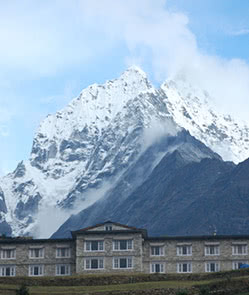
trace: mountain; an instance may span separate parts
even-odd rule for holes
[[[110,209],[129,201],[130,207],[135,199],[134,194],[145,182],[150,180],[156,168],[166,156],[169,161],[169,167],[164,166],[164,175],[166,171],[176,173],[174,166],[170,166],[170,157],[179,157],[176,167],[199,163],[206,159],[223,161],[218,155],[210,149],[215,138],[214,150],[217,150],[219,139],[223,149],[219,150],[224,159],[227,152],[227,147],[224,143],[224,138],[230,139],[241,132],[241,138],[236,138],[238,145],[232,145],[228,160],[243,158],[246,154],[246,136],[247,128],[242,128],[234,121],[223,120],[222,126],[218,119],[211,121],[216,126],[204,128],[202,116],[209,117],[210,111],[208,103],[204,106],[202,100],[203,92],[196,90],[188,101],[182,90],[184,86],[168,82],[158,89],[153,87],[142,70],[136,67],[131,67],[117,79],[108,81],[102,85],[94,84],[83,90],[80,95],[62,110],[52,115],[48,115],[42,122],[34,138],[30,159],[24,162],[19,163],[15,171],[5,176],[0,179],[0,217],[0,230],[8,234],[18,235],[29,234],[37,236],[47,236],[51,234],[69,217],[93,206],[99,204],[109,204]],[[91,217],[84,216],[82,223],[88,218],[93,224],[98,216],[91,213]],[[225,163],[224,170],[227,165],[231,167],[232,163]],[[101,203],[108,199],[111,203]],[[184,94],[176,96],[180,91]],[[238,128],[234,132],[234,125]],[[155,179],[161,179],[158,175]],[[220,135],[221,129],[224,134]]]
[[[14,235],[31,233],[42,234],[38,232],[36,225],[40,225],[38,221],[40,212],[50,212],[54,207],[63,209],[57,214],[53,214],[53,219],[49,227],[51,231],[60,225],[61,219],[56,221],[61,212],[65,216],[69,216],[71,211],[77,210],[88,206],[103,196],[106,192],[138,158],[148,147],[160,137],[177,134],[180,129],[170,117],[163,101],[163,92],[154,88],[149,82],[145,74],[139,68],[133,67],[123,73],[118,79],[108,81],[103,85],[94,84],[82,91],[80,95],[62,110],[53,115],[49,115],[41,124],[35,136],[31,153],[30,160],[19,164],[14,172],[3,177],[0,181],[0,185],[4,193],[7,211],[2,213],[2,222],[7,222],[10,226]],[[147,167],[148,173],[156,163],[155,158]]]
[[[243,161],[249,157],[249,127],[244,123],[234,119],[229,115],[222,114],[215,105],[213,100],[208,93],[208,92],[192,85],[185,78],[178,78],[178,79],[166,81],[161,87],[167,96],[165,103],[169,112],[172,116],[175,122],[180,126],[186,129],[195,137],[201,141],[217,153],[221,155],[224,160],[236,163]]]

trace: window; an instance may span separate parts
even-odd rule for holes
[[[0,266],[0,276],[15,276],[16,272],[16,266]]]
[[[71,271],[70,273],[70,264],[57,264],[56,267],[56,275],[62,275],[60,276],[66,275],[70,275]]]
[[[163,256],[164,254],[164,247],[162,246],[151,246],[151,256]]]
[[[116,269],[129,269],[133,268],[133,262],[131,257],[119,257],[117,258],[113,258],[113,268]]]
[[[177,272],[180,273],[191,273],[192,271],[192,263],[190,262],[184,262],[182,263],[178,263],[177,266]]]
[[[191,256],[192,254],[192,246],[190,245],[184,245],[180,246],[177,246],[177,255],[180,256]]]
[[[16,249],[2,249],[1,252],[1,259],[15,259],[16,257]]]
[[[114,240],[113,243],[113,250],[114,250],[118,251],[116,250],[123,251],[132,250],[133,248],[133,240],[129,239],[130,240]]]
[[[232,254],[235,255],[247,255],[248,251],[247,249],[247,245],[245,244],[241,244],[237,245],[233,245],[232,248]]]
[[[208,272],[218,272],[220,270],[220,266],[219,262],[206,262],[205,267],[205,271]]]
[[[218,255],[220,254],[220,250],[219,245],[207,245],[209,246],[205,246],[205,255],[211,255],[209,256],[214,255]]]
[[[85,269],[87,270],[91,270],[91,269],[93,270],[104,269],[104,259],[102,258],[86,258],[85,261]]]
[[[56,251],[56,258],[70,258],[71,256],[71,252],[69,247],[64,247],[60,248],[57,248]]]
[[[232,265],[232,269],[235,270],[239,269],[241,266],[241,265],[246,264],[248,264],[248,261],[233,261]]]
[[[30,265],[29,268],[29,276],[43,276],[44,274],[44,265]]]
[[[40,258],[44,258],[44,249],[42,248],[30,248],[29,251],[29,258],[33,259]]]
[[[155,263],[151,263],[151,273],[164,273],[165,271],[164,263],[156,262]]]
[[[106,225],[105,228],[106,231],[112,231],[112,225]]]
[[[104,241],[100,241],[94,240],[92,241],[85,241],[85,250],[88,251],[104,251]]]

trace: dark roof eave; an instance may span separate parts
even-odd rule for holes
[[[17,238],[0,238],[0,244],[26,244],[43,243],[58,243],[65,242],[65,243],[69,242],[73,242],[73,240],[72,238],[52,239],[41,239]]]
[[[96,224],[92,226],[89,226],[78,230],[75,232],[83,232],[94,229],[95,227],[99,227],[104,225],[107,224],[112,224],[123,227],[124,228],[128,230],[134,230],[147,231],[146,229],[138,228],[131,226],[130,226],[116,222],[114,222],[109,220],[107,221],[106,221],[102,223]]]
[[[235,239],[249,239],[249,235],[205,235],[201,236],[176,236],[158,237],[146,237],[145,240],[150,241],[155,241],[164,240],[162,241],[169,240],[216,240]]]
[[[83,230],[76,231],[72,231],[71,233],[74,238],[77,235],[86,235],[103,234],[105,235],[110,234],[127,234],[132,233],[130,234],[138,233],[142,234],[143,237],[147,237],[147,231],[145,230],[141,230],[137,229],[139,230],[120,230],[104,231],[92,231],[94,230],[88,231],[81,231]]]

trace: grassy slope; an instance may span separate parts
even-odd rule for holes
[[[108,294],[108,292],[114,292],[121,295],[124,291],[135,290],[143,290],[166,289],[187,289],[196,286],[197,288],[204,285],[209,287],[222,288],[229,285],[229,289],[234,288],[232,287],[241,283],[249,285],[249,276],[247,272],[228,272],[221,275],[217,273],[218,278],[212,277],[209,275],[201,275],[199,279],[186,277],[185,281],[180,275],[178,280],[171,280],[149,281],[132,283],[118,284],[93,285],[89,286],[85,285],[75,285],[72,278],[72,284],[68,286],[61,286],[57,283],[62,278],[51,278],[55,280],[57,286],[49,285],[44,285],[42,277],[38,279],[39,284],[33,284],[31,280],[29,285],[30,295],[60,295],[67,294],[65,295],[94,294]],[[10,280],[5,284],[2,280],[0,286],[0,294],[9,295],[15,295],[15,290],[19,288],[18,283],[17,285],[13,277],[13,284],[9,284]],[[249,295],[246,293],[242,295]],[[241,274],[243,276],[237,276]]]

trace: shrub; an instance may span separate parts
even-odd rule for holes
[[[210,294],[210,290],[209,287],[202,286],[200,289],[200,293],[198,294],[203,295],[209,295]]]
[[[30,294],[28,289],[26,285],[22,284],[24,285],[20,285],[22,286],[17,290],[16,291],[16,295],[29,295]]]
[[[188,295],[188,290],[184,289],[180,290],[175,294],[178,295]]]

